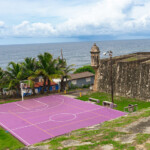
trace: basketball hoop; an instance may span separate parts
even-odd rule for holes
[[[24,94],[24,90],[27,89],[28,85],[27,87],[27,83],[20,83],[21,92],[22,98],[22,102],[24,100],[23,96]]]

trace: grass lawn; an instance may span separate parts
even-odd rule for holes
[[[118,105],[117,106],[115,109],[122,111],[124,111],[124,107],[126,107],[130,104],[137,104],[138,106],[138,110],[142,110],[141,109],[150,107],[150,102],[148,102],[140,100],[133,98],[129,98],[117,96],[114,96],[114,103]],[[105,101],[111,101],[111,95],[106,93],[101,93],[97,92],[95,93],[90,93],[87,95],[81,96],[83,97],[79,97],[77,98],[84,101],[88,101],[89,97],[95,98],[100,100],[100,103],[97,105],[102,105],[102,102]]]
[[[20,148],[25,146],[15,138],[9,133],[7,132],[6,134],[6,131],[4,129],[0,128],[0,150],[7,150],[5,149],[14,150],[19,149]]]
[[[21,100],[6,100],[8,101],[4,100],[6,101],[0,101],[0,104],[9,103],[19,101]]]

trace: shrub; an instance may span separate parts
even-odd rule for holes
[[[85,66],[75,69],[77,70],[73,73],[79,73],[88,71],[94,74],[95,74],[95,72],[93,68],[89,65]]]

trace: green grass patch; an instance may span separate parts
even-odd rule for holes
[[[117,136],[124,134],[124,133],[119,132],[109,129],[105,129],[103,132],[103,136],[104,134],[103,139],[108,140],[110,140]]]
[[[90,137],[100,133],[101,132],[100,128],[99,130],[91,130],[87,131],[87,130],[80,131],[79,138]]]
[[[137,57],[131,57],[126,59],[122,60],[124,61],[128,61],[127,62],[139,60],[138,59]]]
[[[111,127],[111,128],[124,126],[133,122],[141,118],[150,116],[150,110],[146,110],[145,112],[138,114],[140,115],[136,115],[134,116],[130,115],[127,117],[123,117],[110,121],[104,122],[103,127],[107,128],[105,127]]]
[[[149,150],[150,150],[150,143],[146,143],[145,146],[146,149]]]
[[[48,142],[44,143],[38,143],[34,145],[36,146],[49,145],[51,149],[55,150],[59,147],[62,146],[61,143],[63,141],[70,139],[71,137],[60,136],[60,137],[53,138],[53,139]]]
[[[70,138],[63,136],[59,136],[61,137],[57,137],[53,139],[48,143],[50,146],[50,148],[54,150],[61,146],[62,146],[61,143],[63,141],[70,139],[71,137]]]
[[[19,101],[21,100],[6,100],[4,101],[0,101],[0,104],[9,103]]]
[[[118,105],[117,106],[115,109],[117,110],[124,111],[124,107],[126,107],[130,104],[134,104],[132,105],[137,104],[138,106],[138,110],[142,110],[141,109],[150,107],[150,102],[143,101],[138,99],[128,98],[124,97],[114,96],[114,103]],[[89,97],[95,98],[100,100],[100,104],[99,102],[98,105],[102,105],[102,102],[105,101],[111,101],[111,95],[106,93],[95,92],[97,93],[92,93],[82,96],[83,97],[79,97],[77,98],[84,101],[88,101]]]
[[[24,145],[10,134],[11,133],[6,133],[6,131],[4,129],[0,128],[0,150],[4,150],[9,149],[10,150],[14,150],[24,147]]]
[[[137,134],[136,138],[136,142],[139,144],[141,144],[145,142],[149,139],[150,139],[150,134]]]

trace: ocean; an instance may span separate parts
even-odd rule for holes
[[[54,58],[55,58],[61,55],[61,48],[63,51],[63,55],[64,57],[67,61],[68,65],[73,64],[75,64],[75,68],[81,67],[81,66],[90,64],[90,51],[92,46],[94,42],[73,42],[71,43],[55,43],[37,44],[7,45],[0,45],[0,67],[4,68],[5,70],[7,66],[10,61],[18,62],[22,62],[23,61],[25,57],[37,57],[38,54],[43,54],[44,52],[48,52],[52,54]],[[109,56],[104,56],[103,53],[109,50],[113,51],[113,56],[115,56],[127,54],[135,52],[150,52],[150,40],[116,40],[112,41],[97,41],[95,42],[99,47],[101,52],[100,57],[105,58]]]

